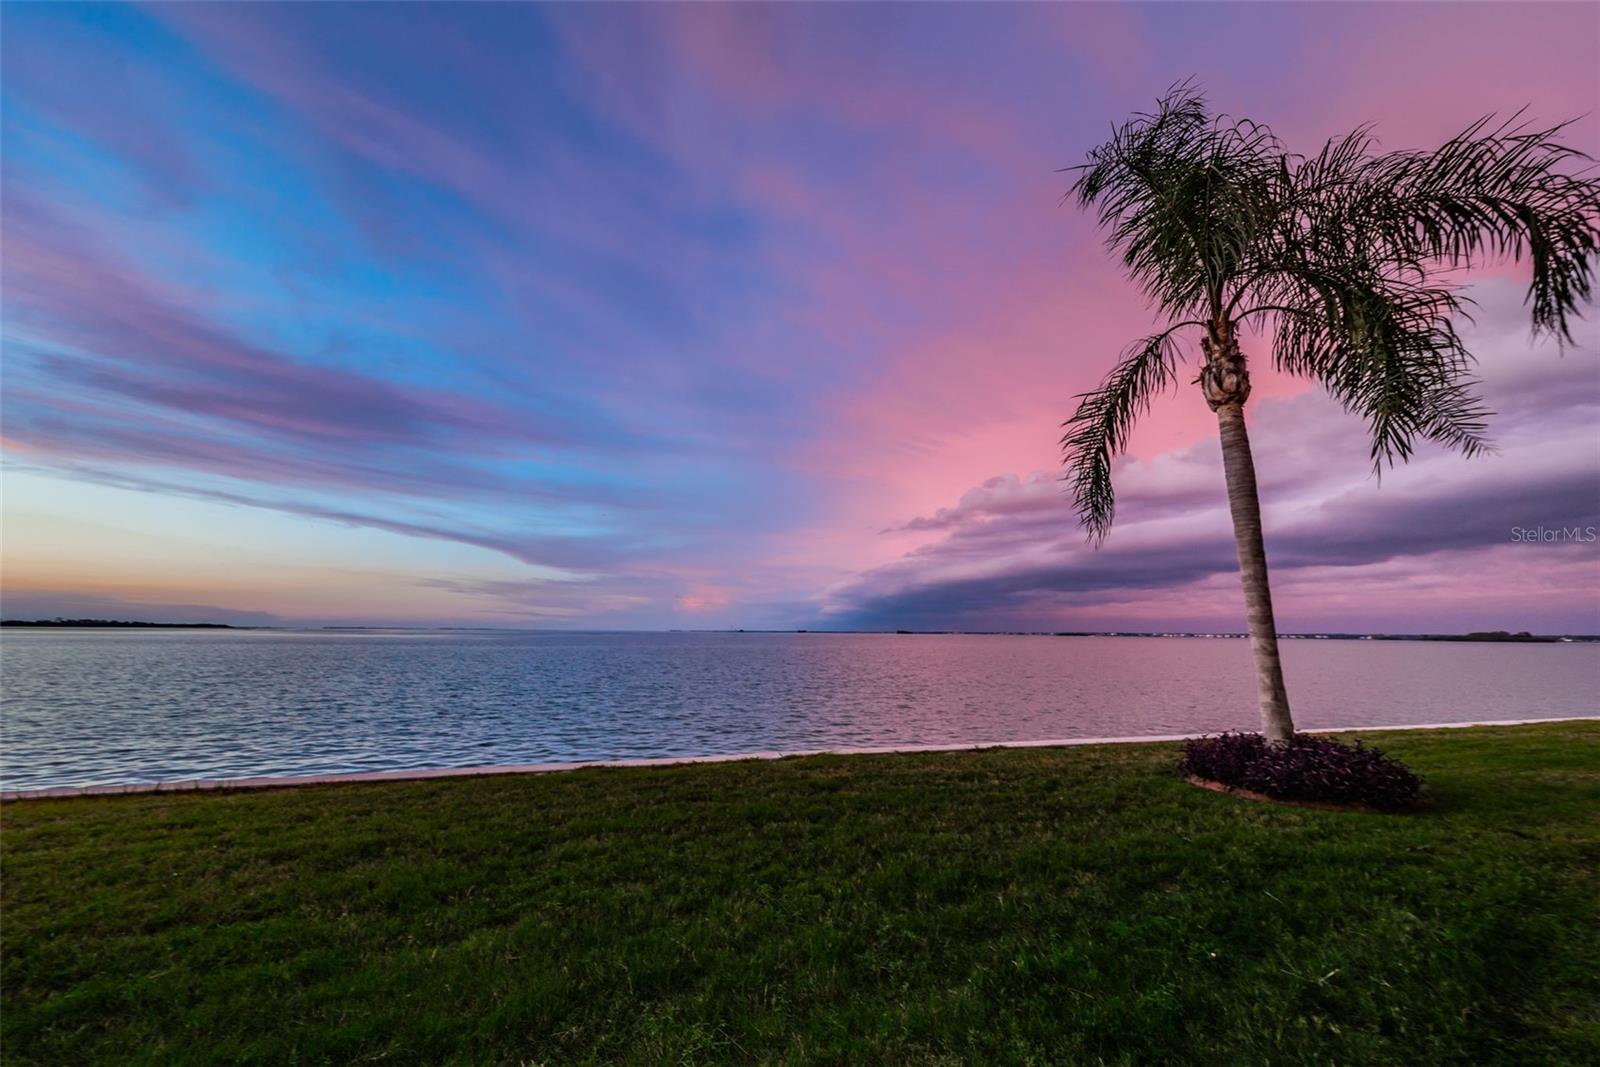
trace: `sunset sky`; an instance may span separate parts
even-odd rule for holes
[[[682,628],[1240,629],[1244,626],[1213,417],[1192,387],[1159,402],[1119,474],[1119,525],[1099,552],[1086,545],[1059,480],[1058,424],[1152,317],[1083,214],[1061,202],[1069,165],[1173,82],[1196,75],[1217,110],[1265,120],[1297,151],[1372,121],[1385,148],[1432,147],[1483,113],[1526,107],[1535,121],[1574,119],[1570,141],[1600,154],[1600,8],[1592,4],[1327,5],[1031,5],[1027,6],[5,5],[4,36],[3,613],[273,623]],[[1475,461],[1425,448],[1410,466],[1372,479],[1362,424],[1305,383],[1273,377],[1258,341],[1251,422],[1282,629],[1600,631],[1600,543],[1520,540],[1513,531],[1600,526],[1600,335],[1591,312],[1567,353],[1529,337],[1524,266],[1509,265],[1475,279],[1476,323],[1469,327],[1500,452]]]

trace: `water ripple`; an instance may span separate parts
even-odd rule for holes
[[[8,789],[156,781],[816,749],[1179,733],[1253,727],[1256,718],[1249,650],[1245,641],[956,635],[407,633],[294,631],[10,631],[0,641],[0,784]],[[1283,654],[1298,723],[1306,728],[1590,715],[1600,691],[1600,645],[1479,645],[1403,642],[1292,641]]]

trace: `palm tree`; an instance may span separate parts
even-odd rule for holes
[[[1373,469],[1407,459],[1420,438],[1473,454],[1486,450],[1485,417],[1469,376],[1473,360],[1455,329],[1469,302],[1451,282],[1452,272],[1495,258],[1531,259],[1530,307],[1534,331],[1570,343],[1570,320],[1591,295],[1592,261],[1600,244],[1600,182],[1571,166],[1589,158],[1560,141],[1563,126],[1535,129],[1520,120],[1480,119],[1434,152],[1377,152],[1365,126],[1307,156],[1289,154],[1264,124],[1209,113],[1203,95],[1187,82],[1169,91],[1152,114],[1137,114],[1090,153],[1067,195],[1096,212],[1110,248],[1168,325],[1131,345],[1097,390],[1082,395],[1062,437],[1067,476],[1080,519],[1097,546],[1113,521],[1112,464],[1156,395],[1176,385],[1183,335],[1199,336],[1199,388],[1218,419],[1227,488],[1266,737],[1276,744],[1293,737],[1293,725],[1279,658],[1252,452],[1243,411],[1251,389],[1249,360],[1239,344],[1246,325],[1270,343],[1276,368],[1315,380],[1370,426]]]

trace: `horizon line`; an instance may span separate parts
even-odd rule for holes
[[[174,622],[141,620],[75,619],[60,617],[51,619],[0,619],[0,627],[54,629],[218,629],[248,631],[370,631],[615,634],[803,634],[913,636],[1004,636],[1190,638],[1244,639],[1250,635],[1244,630],[1157,629],[1151,630],[1100,629],[1080,630],[855,628],[797,627],[772,628],[738,627],[605,628],[597,627],[482,626],[378,623],[362,624]],[[1369,630],[1308,630],[1300,631],[1278,631],[1278,637],[1293,639],[1340,638],[1406,639],[1483,637],[1490,640],[1573,639],[1600,641],[1600,633],[1557,632],[1537,633],[1525,630],[1413,631]]]

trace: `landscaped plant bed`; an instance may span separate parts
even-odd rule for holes
[[[1362,804],[1322,802],[1276,798],[1260,792],[1230,786],[1193,775],[1187,775],[1186,779],[1190,784],[1212,791],[1226,794],[1253,801],[1319,810],[1330,811],[1376,813],[1386,813],[1377,808]]]
[[[1261,734],[1227,733],[1187,741],[1179,767],[1192,784],[1249,798],[1332,809],[1395,812],[1414,808],[1420,796],[1421,779],[1403,764],[1360,741],[1348,744],[1329,738],[1299,734],[1283,745],[1270,745]]]

